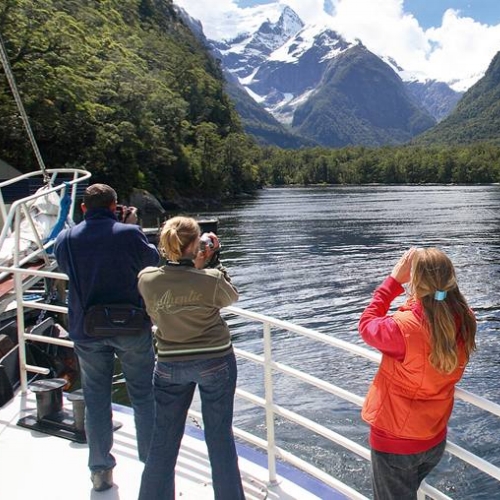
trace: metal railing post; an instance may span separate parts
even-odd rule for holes
[[[24,332],[25,334],[25,323],[23,301],[23,297],[22,274],[15,272],[13,277],[17,308],[17,321],[18,349],[21,392],[25,394],[28,388],[26,365],[26,350]],[[13,267],[15,269],[19,267],[20,259],[20,225],[21,221],[22,205],[18,205],[16,208],[15,218]]]
[[[272,353],[271,332],[270,323],[263,323],[264,331],[264,374],[265,396],[266,403],[265,408],[268,449],[268,463],[269,483],[273,485],[277,484],[276,463],[276,452],[273,401],[273,386],[271,362],[272,362]]]

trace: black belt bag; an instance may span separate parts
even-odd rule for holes
[[[118,335],[139,335],[148,331],[150,326],[149,320],[144,309],[128,304],[104,304],[91,306],[86,312],[84,318],[84,329],[86,334],[93,337],[106,337]]]

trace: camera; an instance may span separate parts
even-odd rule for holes
[[[208,234],[204,233],[200,238],[200,251],[204,252],[207,248],[213,249],[214,247],[214,243],[212,239]]]
[[[116,206],[115,215],[119,222],[121,222],[123,221],[124,211],[124,206],[119,204]]]
[[[116,206],[115,215],[118,221],[121,222],[126,222],[127,220],[134,211],[134,207],[129,207],[121,204],[117,204]]]

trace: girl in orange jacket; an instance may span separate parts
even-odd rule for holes
[[[438,248],[418,249],[412,248],[403,255],[388,278],[376,289],[371,302],[362,314],[359,324],[360,334],[366,343],[378,349],[382,354],[382,361],[370,387],[362,409],[362,418],[370,424],[370,438],[372,469],[372,483],[375,500],[416,499],[420,483],[438,463],[444,452],[446,441],[446,428],[453,406],[455,385],[461,378],[470,354],[475,348],[476,319],[458,287],[453,265],[448,257]],[[403,292],[404,283],[409,283],[409,298],[393,315],[387,315],[392,301]]]

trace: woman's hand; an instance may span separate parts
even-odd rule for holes
[[[411,267],[413,258],[417,249],[414,246],[404,253],[398,262],[394,267],[391,273],[392,277],[401,284],[404,284],[410,281],[411,271]]]
[[[210,256],[214,254],[213,253],[220,248],[220,243],[215,233],[211,232],[207,233],[204,233],[204,236],[208,236],[212,241],[213,245],[214,246],[210,247],[207,246],[207,250],[211,251],[212,252]]]
[[[220,243],[216,235],[212,232],[208,233],[204,233],[204,237],[208,237],[212,240],[212,245],[205,245],[204,250],[198,250],[198,251],[194,260],[194,264],[197,269],[204,269],[211,260],[214,255],[220,248]]]

